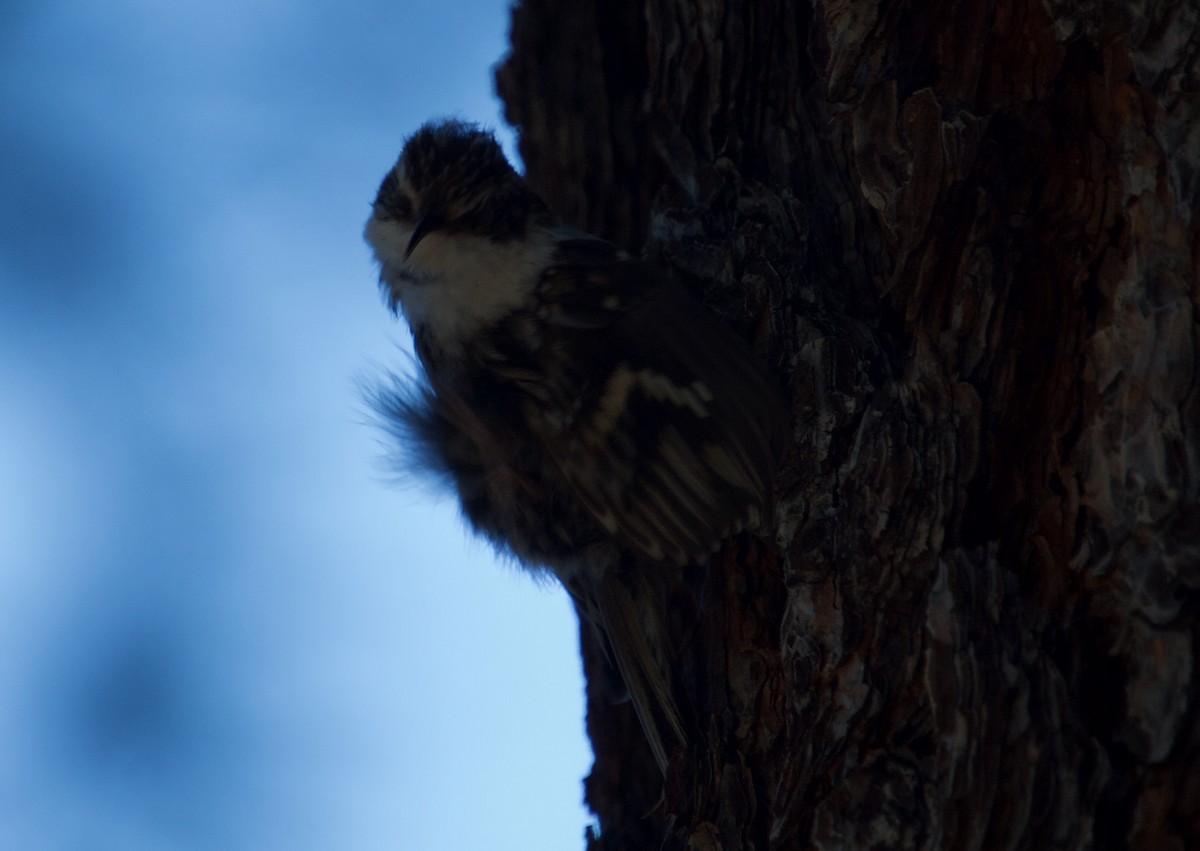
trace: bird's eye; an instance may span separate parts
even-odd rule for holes
[[[379,190],[375,204],[377,213],[382,212],[385,217],[395,219],[412,221],[413,215],[413,205],[409,197],[396,178],[394,173],[390,173],[384,180]]]

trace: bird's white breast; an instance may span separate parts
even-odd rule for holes
[[[412,328],[422,329],[442,347],[450,349],[511,312],[529,300],[540,276],[550,262],[554,247],[552,231],[533,231],[527,238],[500,242],[472,234],[433,231],[424,237],[406,260],[405,255],[412,231],[396,222],[372,218],[365,233],[382,268],[382,277],[392,288]]]

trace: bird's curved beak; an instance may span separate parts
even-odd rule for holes
[[[417,220],[406,249],[405,260],[409,258],[421,240],[431,233],[439,229],[441,225],[441,220],[435,213],[429,212],[421,215]]]

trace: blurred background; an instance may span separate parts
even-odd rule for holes
[[[402,364],[408,332],[385,312],[361,232],[375,191],[406,135],[428,117],[449,114],[489,124],[513,151],[493,90],[491,67],[505,53],[509,14],[504,0],[391,2],[238,0],[9,0],[0,6],[0,848],[24,851],[174,849],[581,849],[581,779],[589,769],[575,619],[563,592],[540,586],[466,535],[450,496],[390,483],[382,433],[372,425],[356,384]]]

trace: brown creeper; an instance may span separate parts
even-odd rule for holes
[[[728,536],[758,522],[769,495],[783,419],[773,389],[743,343],[658,269],[624,254],[606,241],[563,226],[512,168],[491,135],[465,123],[429,122],[410,137],[379,189],[365,234],[381,267],[380,281],[393,310],[402,310],[410,325],[423,374],[414,390],[384,394],[383,405],[399,431],[418,442],[425,463],[454,483],[465,515],[477,531],[533,569],[550,569],[575,596],[584,615],[600,622],[660,765],[667,759],[658,722],[664,721],[683,739],[660,653],[621,571],[653,570],[656,562],[686,564],[704,561]]]

